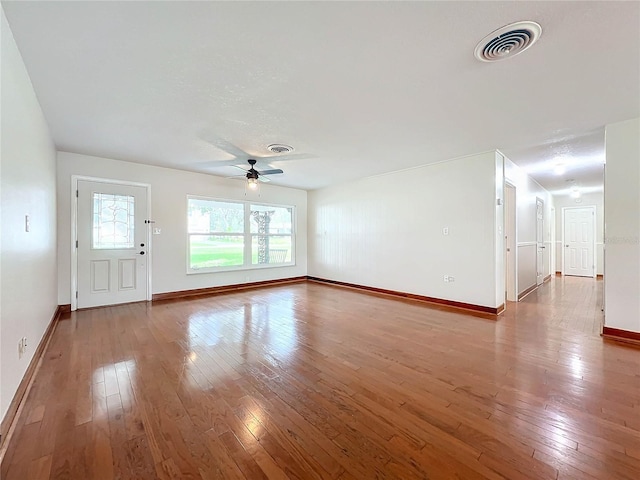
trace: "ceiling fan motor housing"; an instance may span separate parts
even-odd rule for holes
[[[246,177],[248,178],[246,179],[258,179],[259,175],[258,171],[256,171],[254,167],[257,162],[255,159],[249,159],[248,162],[250,164],[250,168],[247,173]]]

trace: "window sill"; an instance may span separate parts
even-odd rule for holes
[[[255,270],[261,270],[265,269],[276,268],[289,267],[296,266],[296,262],[291,262],[289,263],[275,264],[255,265],[236,267],[218,267],[214,268],[192,269],[187,270],[187,275],[193,275],[204,274],[232,272]]]

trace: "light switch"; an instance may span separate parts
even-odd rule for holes
[[[161,233],[161,228],[155,227],[153,229],[153,235],[160,235]]]
[[[442,230],[443,235],[449,235],[449,229],[448,227],[444,227]]]

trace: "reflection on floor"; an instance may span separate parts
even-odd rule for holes
[[[600,335],[602,331],[603,319],[603,281],[586,277],[558,276],[540,286],[518,303],[509,303],[507,307],[515,307],[517,316],[538,315],[548,327],[579,331],[585,333],[596,335]]]

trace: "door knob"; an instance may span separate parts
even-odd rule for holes
[[[140,254],[141,255],[145,255],[145,251],[140,251],[139,255]]]

